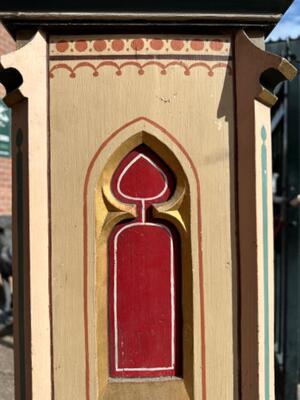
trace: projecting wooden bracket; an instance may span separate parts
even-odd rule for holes
[[[236,59],[236,64],[237,74],[240,85],[241,94],[243,93],[248,96],[250,95],[258,100],[271,107],[277,102],[277,97],[272,93],[277,84],[285,80],[291,80],[297,75],[297,69],[285,59],[277,55],[265,51],[255,45],[243,30],[236,35]],[[243,75],[247,79],[241,79]],[[249,84],[251,81],[251,87]]]

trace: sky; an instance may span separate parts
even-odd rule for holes
[[[271,33],[267,39],[270,40],[274,40],[290,38],[295,38],[300,36],[300,0],[295,0],[294,2],[287,11],[284,15],[281,20]]]

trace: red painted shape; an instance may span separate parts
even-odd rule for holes
[[[105,40],[95,40],[93,45],[95,50],[100,52],[105,50],[107,46],[107,44]]]
[[[123,50],[123,49],[125,45],[123,40],[119,39],[116,39],[112,41],[112,46],[113,50],[118,51],[116,52]]]
[[[175,51],[180,51],[182,50],[184,46],[184,41],[182,40],[176,39],[171,41],[171,48]]]
[[[195,39],[190,42],[190,44],[191,48],[195,51],[199,51],[203,50],[205,46],[205,42],[203,40],[199,39]]]
[[[216,39],[210,42],[210,48],[215,51],[220,51],[222,50],[224,46],[224,42],[218,39]]]
[[[180,375],[181,336],[180,285],[180,260],[179,241],[174,228],[151,217],[151,207],[153,203],[167,201],[174,190],[175,179],[173,175],[157,156],[144,146],[140,146],[126,157],[117,170],[112,181],[112,190],[115,196],[123,202],[137,204],[138,216],[133,222],[122,223],[115,228],[109,240],[110,278],[109,282],[110,326],[110,373],[112,377],[151,377]]]
[[[152,39],[150,43],[150,45],[153,50],[157,50],[157,51],[162,49],[164,45],[164,44],[163,40],[159,39]]]
[[[144,40],[140,38],[136,39],[134,39],[131,44],[132,49],[138,51],[142,50],[144,46]]]
[[[75,47],[77,51],[81,52],[85,51],[88,47],[88,42],[85,40],[79,40],[75,42]]]
[[[60,41],[56,43],[56,47],[57,51],[61,52],[65,52],[68,48],[69,47],[69,43],[67,41],[63,40]]]
[[[142,153],[136,156],[128,165],[129,167],[119,181],[120,183],[118,192],[119,196],[123,194],[123,197],[130,197],[136,199],[143,198],[145,199],[154,198],[164,190],[168,188],[168,183],[163,175],[155,165],[152,165],[148,158],[144,158]]]

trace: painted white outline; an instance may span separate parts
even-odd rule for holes
[[[174,248],[172,235],[170,230],[166,226],[159,224],[147,223],[141,222],[133,223],[125,226],[118,231],[114,239],[114,311],[115,355],[115,369],[117,372],[124,371],[147,371],[170,370],[174,369],[175,363],[175,302],[174,275]],[[118,329],[117,306],[117,263],[118,241],[120,234],[126,230],[136,226],[145,226],[145,225],[149,226],[160,227],[167,231],[170,239],[170,284],[171,306],[171,366],[165,367],[161,367],[149,368],[145,367],[137,368],[119,368],[118,341]]]
[[[142,214],[142,222],[132,223],[125,226],[119,230],[114,238],[114,322],[115,344],[115,369],[117,372],[126,371],[152,371],[173,370],[175,366],[175,299],[174,276],[174,245],[171,231],[165,226],[160,224],[148,223],[146,222],[145,207],[145,202],[148,201],[157,199],[163,195],[168,188],[168,180],[166,175],[153,161],[143,154],[139,154],[126,166],[120,175],[117,182],[117,191],[125,198],[141,202]],[[118,241],[120,234],[126,230],[136,226],[145,226],[143,225],[160,227],[167,231],[170,239],[170,285],[171,307],[171,366],[150,368],[145,367],[137,368],[119,368],[118,339],[118,329],[117,306],[117,263]],[[122,180],[127,172],[137,160],[143,158],[159,171],[165,181],[165,185],[162,191],[156,196],[145,198],[129,196],[123,193],[120,186]]]
[[[117,182],[117,189],[118,193],[122,195],[124,197],[130,200],[134,200],[147,201],[156,199],[162,196],[166,191],[168,187],[168,181],[167,177],[163,171],[150,159],[146,156],[142,154],[138,154],[124,169],[120,175]],[[158,195],[151,197],[135,197],[129,196],[123,193],[120,186],[122,180],[128,171],[140,158],[142,158],[149,162],[162,176],[164,180],[165,184],[164,188],[163,189]]]

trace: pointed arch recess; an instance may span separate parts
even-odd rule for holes
[[[86,173],[84,182],[83,199],[83,269],[84,321],[85,361],[86,398],[86,400],[91,400],[90,393],[90,367],[89,340],[88,289],[88,200],[89,184],[92,172],[96,162],[101,153],[117,135],[132,125],[142,121],[152,126],[168,137],[176,146],[181,152],[190,166],[193,175],[195,179],[197,200],[197,216],[198,238],[198,255],[199,275],[200,321],[201,351],[201,388],[202,400],[206,400],[206,370],[205,339],[205,317],[204,294],[204,284],[202,258],[201,235],[201,215],[200,192],[200,182],[196,167],[187,151],[177,139],[169,132],[157,123],[144,116],[142,116],[128,122],[112,133],[108,137],[100,146],[91,160]],[[134,207],[127,207],[127,209],[123,209],[122,213],[115,213],[130,216],[136,215]],[[115,224],[119,221],[117,216],[113,223]],[[156,210],[158,216],[160,210]],[[197,374],[198,370],[193,372]]]

